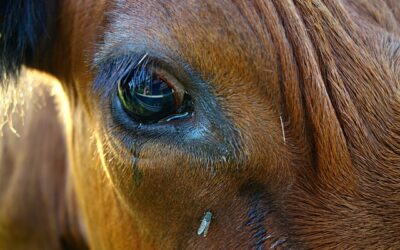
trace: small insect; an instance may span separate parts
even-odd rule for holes
[[[204,237],[206,237],[212,218],[213,214],[209,211],[207,211],[204,216],[198,229],[197,234],[199,236],[203,234]]]

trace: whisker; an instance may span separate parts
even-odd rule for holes
[[[285,132],[284,127],[282,116],[281,114],[280,119],[280,120],[282,132],[284,144],[286,144]]]
[[[279,246],[285,243],[287,239],[288,238],[285,237],[281,238],[275,241],[270,247],[270,249],[274,249]]]
[[[140,65],[147,57],[148,55],[148,53],[145,53],[145,54],[139,61],[136,66]]]

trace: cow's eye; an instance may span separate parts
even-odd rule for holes
[[[125,111],[136,121],[140,123],[146,123],[169,122],[175,120],[188,119],[192,113],[192,103],[191,98],[179,81],[170,74],[165,71],[151,67],[144,67],[136,70],[121,80],[118,85],[118,95],[121,103]]]

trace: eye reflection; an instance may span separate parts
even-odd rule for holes
[[[121,80],[118,84],[118,96],[125,111],[136,121],[142,123],[147,123],[168,122],[179,119],[184,119],[190,116],[192,112],[192,102],[190,97],[185,91],[182,85],[171,75],[164,71],[151,66],[144,66],[138,68]]]

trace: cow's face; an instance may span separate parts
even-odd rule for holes
[[[181,248],[204,248],[221,245],[227,248],[264,247],[284,247],[307,248],[394,245],[398,240],[399,197],[397,193],[399,172],[397,129],[384,119],[397,120],[397,64],[390,64],[399,56],[391,46],[395,39],[372,28],[370,19],[357,16],[368,15],[368,11],[355,14],[357,3],[346,9],[339,2],[324,4],[318,1],[167,1],[127,1],[60,3],[60,16],[48,55],[38,65],[58,76],[62,81],[68,97],[69,113],[66,120],[72,173],[89,242],[96,248],[127,249],[132,247]],[[372,32],[365,35],[361,26]]]

